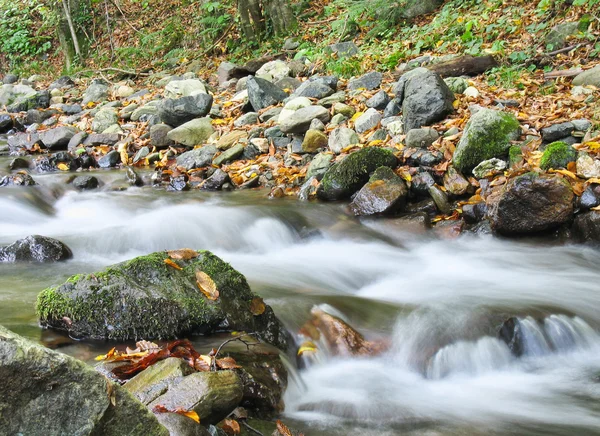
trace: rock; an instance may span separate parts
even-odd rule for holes
[[[586,153],[580,153],[577,159],[576,164],[576,168],[577,176],[587,179],[588,178],[600,178],[600,161],[591,157]]]
[[[575,128],[571,122],[566,122],[564,123],[555,124],[549,127],[543,128],[541,129],[541,133],[542,139],[546,142],[553,142],[564,138],[569,136]]]
[[[39,262],[44,263],[62,261],[72,258],[72,251],[63,243],[55,239],[38,235],[33,235],[19,240],[8,246],[0,247],[0,262]]]
[[[131,166],[127,166],[126,169],[126,177],[129,184],[129,185],[134,186],[143,186],[143,181],[141,177]]]
[[[575,239],[581,242],[592,242],[596,243],[600,242],[600,211],[590,211],[584,213],[578,214],[575,218],[572,229]]]
[[[0,133],[5,133],[12,129],[14,125],[12,117],[8,114],[0,114]]]
[[[234,123],[234,127],[240,128],[248,125],[257,124],[259,121],[259,114],[255,112],[248,112],[237,119]]]
[[[354,42],[348,41],[346,42],[341,42],[327,46],[326,52],[333,54],[337,54],[336,55],[341,58],[350,57],[360,54],[360,50],[359,49]]]
[[[268,109],[261,114],[259,116],[259,120],[264,123],[272,119],[277,120],[279,116],[282,111],[282,108],[278,107],[275,107]]]
[[[333,111],[334,115],[341,114],[345,117],[349,119],[353,117],[356,112],[356,111],[352,106],[339,102],[338,102],[333,105]]]
[[[37,185],[34,179],[28,174],[24,172],[18,172],[18,173],[5,176],[0,179],[0,187],[15,186],[33,186]]]
[[[230,81],[231,79],[235,78],[234,74],[238,66],[230,62],[222,62],[219,66],[217,72],[218,81],[220,86],[224,86],[225,83]]]
[[[205,117],[192,120],[170,131],[167,135],[168,139],[180,144],[191,147],[204,144],[214,132],[214,128],[212,126],[210,117]]]
[[[354,197],[349,207],[352,213],[359,215],[388,214],[396,212],[403,208],[408,193],[408,189],[404,181],[398,176],[389,167],[385,166],[376,169],[367,182],[358,192]]]
[[[105,155],[98,159],[98,166],[101,168],[111,168],[117,166],[121,162],[121,158],[120,153],[116,150],[112,150]]]
[[[329,137],[328,142],[329,149],[334,153],[338,154],[345,148],[351,145],[358,144],[360,143],[360,139],[354,130],[344,127],[340,127],[332,131]]]
[[[325,80],[318,80],[308,80],[304,82],[296,89],[294,93],[294,97],[303,97],[321,99],[334,94],[335,90],[325,82]]]
[[[67,435],[115,435],[119,434],[168,436],[169,432],[159,424],[155,417],[147,409],[120,386],[111,382],[88,365],[69,356],[43,347],[13,333],[0,326],[0,375],[3,381],[2,396],[0,400],[0,407],[3,412],[0,421],[0,433],[8,435],[19,434],[28,435],[41,434],[50,436]],[[73,399],[77,399],[77,407],[74,407]]]
[[[591,69],[585,71],[581,73],[574,78],[572,82],[574,86],[594,86],[600,89],[600,64]]]
[[[372,108],[370,108],[358,118],[355,122],[355,128],[357,133],[363,133],[374,128],[378,126],[382,119],[382,115],[376,110]]]
[[[29,94],[16,98],[12,104],[6,108],[7,111],[12,113],[28,111],[28,110],[41,108],[44,109],[49,107],[50,103],[50,93],[47,91],[40,91]]]
[[[435,129],[427,127],[427,128],[412,129],[408,132],[406,137],[405,142],[406,147],[413,148],[427,148],[433,144],[439,137],[439,135]]]
[[[561,141],[550,143],[545,149],[540,162],[540,168],[547,170],[552,169],[566,168],[570,162],[574,162],[577,158],[577,151],[570,145]]]
[[[96,132],[101,133],[113,125],[118,123],[118,116],[116,111],[112,108],[101,109],[101,110],[97,112],[92,122],[92,130]]]
[[[435,11],[443,2],[443,0],[408,0],[403,3],[400,12],[400,16],[405,19],[410,20],[419,16],[423,15],[428,14]]]
[[[331,119],[329,125],[331,127],[336,127],[344,123],[347,119],[344,115],[340,114],[335,114]]]
[[[167,187],[167,191],[186,191],[190,189],[190,185],[188,183],[188,176],[184,174],[180,175],[174,175],[170,176],[169,183]]]
[[[133,158],[133,162],[134,164],[145,158],[150,154],[150,149],[146,146],[141,147],[136,153]]]
[[[82,191],[87,190],[92,190],[98,188],[99,182],[97,178],[93,176],[78,176],[72,181],[72,185],[78,190]]]
[[[175,144],[168,136],[169,132],[173,130],[173,129],[170,125],[160,123],[162,124],[156,124],[150,127],[150,132],[149,130],[150,138],[150,143],[153,147],[160,148],[165,148]]]
[[[503,322],[497,336],[504,341],[514,356],[519,357],[523,355],[525,344],[525,340],[522,326],[518,318],[512,317]]]
[[[321,148],[326,148],[328,145],[328,138],[326,134],[319,130],[313,129],[309,129],[306,133],[303,141],[301,146],[303,153],[315,153]]]
[[[584,132],[588,131],[592,126],[592,124],[589,120],[585,119],[579,119],[577,120],[572,120],[571,122],[574,127],[574,131]]]
[[[568,22],[566,23],[562,23],[552,28],[546,37],[545,41],[545,45],[549,47],[549,51],[561,49],[566,46],[567,38],[578,33],[579,31],[579,22]]]
[[[218,190],[222,188],[224,184],[229,182],[230,180],[228,173],[224,171],[219,168],[217,168],[211,176],[207,178],[201,186],[201,189],[208,190]]]
[[[382,148],[372,147],[367,147],[351,154],[335,164],[325,173],[318,191],[318,195],[321,199],[328,200],[339,200],[348,198],[362,187],[368,180],[372,172],[382,166],[387,166],[393,168],[398,164],[397,159],[391,151]]]
[[[213,97],[205,92],[175,99],[168,98],[164,99],[158,107],[158,114],[162,122],[172,127],[177,127],[196,118],[204,117],[210,112],[213,102]]]
[[[323,176],[329,167],[333,158],[333,154],[323,153],[318,153],[313,159],[308,167],[306,175],[306,180],[314,177],[318,180],[321,180]]]
[[[152,101],[142,106],[137,108],[132,112],[130,116],[130,120],[133,121],[147,120],[151,117],[158,114],[158,110],[159,102],[157,101]]]
[[[286,90],[293,91],[297,89],[302,83],[301,81],[296,78],[290,77],[283,77],[283,78],[276,80],[274,83],[276,86],[285,91]]]
[[[487,207],[485,203],[481,202],[482,203],[470,204],[466,204],[462,206],[463,213],[461,214],[464,219],[466,223],[473,224],[482,221],[485,217],[487,213]]]
[[[463,93],[466,97],[472,98],[474,99],[479,97],[480,93],[475,87],[471,86],[470,86],[466,88]]]
[[[301,42],[295,38],[291,37],[286,39],[283,46],[283,50],[286,50],[291,51],[295,50],[300,46]]]
[[[157,252],[114,265],[94,274],[73,276],[60,286],[47,288],[38,297],[36,309],[42,325],[61,330],[67,330],[71,337],[121,340],[167,338],[201,333],[206,334],[216,331],[255,331],[262,340],[285,350],[289,339],[287,332],[268,305],[262,314],[254,316],[250,309],[251,300],[255,297],[243,276],[209,251],[199,251],[198,257],[188,260],[174,260],[184,269],[178,270],[165,264],[167,252]],[[219,294],[216,300],[209,299],[198,289],[196,277],[198,270],[209,276]],[[73,322],[67,326],[63,320],[67,315]]]
[[[125,98],[129,97],[135,93],[135,91],[132,87],[124,85],[119,85],[121,86],[117,86],[114,90],[114,96],[117,98]]]
[[[370,72],[358,78],[351,80],[348,84],[348,90],[356,90],[361,89],[372,90],[378,88],[381,84],[383,76],[380,72]]]
[[[481,179],[494,176],[502,173],[507,167],[505,160],[495,158],[489,159],[482,162],[471,171],[476,178]]]
[[[102,133],[98,134],[93,134],[87,135],[83,141],[83,145],[87,147],[93,147],[103,145],[107,145],[112,146],[116,144],[120,139],[121,135],[117,133]],[[72,146],[71,141],[69,143],[69,148],[74,148],[77,146]],[[72,139],[76,137],[74,136]]]
[[[76,84],[75,83],[69,76],[62,76],[50,84],[49,89],[67,89],[72,87]]]
[[[297,97],[288,101],[284,106],[278,117],[278,122],[282,123],[281,122],[292,115],[298,110],[302,108],[309,107],[312,105],[311,100],[305,97]]]
[[[568,183],[558,176],[539,176],[533,173],[527,173],[511,180],[507,187],[493,193],[486,200],[490,222],[494,231],[508,235],[538,232],[554,228],[570,220],[573,214],[573,192]]]
[[[188,79],[186,80],[172,80],[165,86],[165,90],[164,94],[165,98],[170,99],[177,99],[181,97],[185,97],[192,96],[203,93],[207,93],[206,88],[203,82],[199,80],[195,79]]]
[[[238,375],[232,371],[223,370],[212,372],[199,372],[188,375],[180,382],[148,405],[150,409],[158,405],[162,405],[169,409],[181,408],[196,412],[203,423],[208,424],[215,424],[223,419],[239,405],[243,397],[242,383]]]
[[[335,104],[337,103],[341,103],[345,102],[346,98],[346,94],[344,91],[340,91],[318,100],[317,104],[326,107],[330,107]]]
[[[384,110],[387,106],[391,100],[387,93],[381,90],[367,100],[366,105],[367,107],[376,109],[377,110]]]
[[[25,169],[29,169],[30,165],[30,161],[26,159],[18,157],[12,160],[9,164],[9,169],[12,170]]]
[[[402,109],[402,103],[400,99],[396,98],[394,98],[387,104],[384,110],[383,119],[397,116],[401,113]]]
[[[596,184],[590,184],[584,191],[579,199],[578,204],[579,208],[583,211],[585,211],[597,206],[600,205],[600,185]]]
[[[408,80],[404,88],[403,109],[404,131],[407,132],[414,128],[419,128],[442,120],[448,115],[453,112],[454,95],[440,76],[436,73],[426,70],[427,71],[411,76]]]
[[[217,148],[213,145],[207,145],[200,148],[196,148],[179,155],[176,160],[177,167],[182,167],[188,171],[192,169],[205,167],[211,165],[213,159],[217,152]]]
[[[168,413],[156,413],[155,416],[159,423],[167,429],[170,436],[212,436],[216,434],[220,436],[225,436],[221,433],[211,433],[207,428],[202,425],[198,425],[195,421],[185,416],[179,414],[166,412]]]
[[[66,150],[69,142],[78,131],[79,130],[73,127],[64,126],[62,127],[58,127],[44,131],[40,133],[40,139],[46,147],[50,150]]]
[[[29,125],[34,124],[41,124],[58,113],[54,110],[44,110],[44,111],[36,109],[32,109],[27,111],[25,124]]]
[[[281,89],[269,81],[255,77],[249,77],[247,81],[248,96],[250,103],[254,109],[257,112],[267,107],[277,104],[287,98],[287,94]]]
[[[435,185],[430,185],[428,189],[429,194],[433,200],[438,210],[442,213],[447,215],[452,212],[452,208],[450,204],[447,196],[445,192]]]
[[[308,130],[313,119],[318,119],[324,123],[327,123],[330,119],[330,115],[328,110],[321,106],[311,106],[299,109],[291,115],[280,122],[280,130],[284,133],[303,133]]]
[[[511,145],[511,141],[517,140],[520,135],[521,131],[519,123],[515,116],[505,112],[488,109],[482,109],[473,115],[467,124],[462,137],[454,153],[453,160],[453,164],[459,171],[466,173],[470,171],[481,162],[485,160],[501,156],[506,154]]]
[[[213,159],[212,164],[219,166],[229,161],[235,160],[240,157],[243,153],[245,148],[244,144],[240,144],[238,143],[232,147],[222,153]]]
[[[449,166],[443,178],[444,187],[447,192],[455,196],[460,196],[466,193],[470,186],[469,182],[467,181],[465,177],[452,166]]]
[[[15,84],[19,79],[17,75],[11,74],[9,73],[4,76],[2,80],[2,83],[7,84]]]
[[[257,76],[264,75],[270,75],[274,81],[281,79],[290,75],[290,69],[287,64],[283,61],[279,60],[275,60],[266,63],[260,67],[256,74]]]
[[[103,81],[94,80],[90,86],[86,90],[83,96],[82,105],[85,106],[89,103],[96,103],[104,101],[108,99],[108,95],[109,91],[108,85]]]
[[[223,135],[219,140],[216,145],[217,149],[221,150],[225,150],[230,148],[238,142],[242,142],[246,143],[248,140],[248,136],[247,132],[239,130],[233,130]]]
[[[449,77],[444,79],[444,81],[451,91],[456,94],[462,94],[469,86],[467,80],[461,77]]]

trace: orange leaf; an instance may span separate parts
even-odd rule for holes
[[[184,411],[180,409],[178,409],[174,412],[176,413],[187,417],[193,420],[197,423],[200,424],[200,418],[196,412],[194,411]]]
[[[239,423],[235,420],[231,419],[225,419],[222,424],[221,427],[227,434],[231,435],[235,435],[240,433],[241,431]]]
[[[278,432],[282,435],[285,436],[293,436],[292,432],[291,431],[282,421],[278,420],[277,420],[276,424]]]
[[[188,248],[184,248],[182,249],[167,251],[167,253],[172,259],[183,260],[189,260],[198,257],[198,252],[192,249]]]
[[[216,300],[219,296],[219,292],[214,281],[213,281],[211,277],[202,271],[196,271],[197,286],[206,297],[211,300]]]
[[[241,366],[237,365],[236,361],[231,357],[225,357],[221,359],[217,359],[216,363],[219,368],[222,369],[230,369],[241,368]]]
[[[266,308],[265,304],[262,298],[257,296],[255,296],[252,300],[250,304],[250,312],[254,315],[256,316],[261,315],[265,312]]]
[[[157,404],[152,410],[152,412],[157,413],[175,413],[193,419],[196,423],[200,424],[200,419],[198,415],[195,411],[188,411],[180,407],[175,409],[169,409],[163,405]]]
[[[194,362],[194,368],[198,371],[210,371],[211,369],[212,358],[209,356],[204,355],[200,355]]]
[[[114,346],[108,353],[104,355],[100,355],[95,358],[96,361],[105,360],[110,358],[114,356],[116,352],[116,350]]]
[[[183,268],[169,258],[168,258],[164,260],[164,263],[168,266],[173,268],[177,270],[182,270]]]

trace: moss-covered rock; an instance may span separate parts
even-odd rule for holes
[[[540,163],[540,167],[545,170],[553,168],[557,169],[560,168],[564,168],[571,162],[575,162],[577,158],[577,151],[570,145],[562,141],[558,141],[552,143],[547,146],[542,156]]]
[[[324,175],[318,191],[318,195],[321,199],[330,200],[339,200],[348,198],[362,187],[368,180],[371,174],[379,167],[384,166],[394,168],[397,164],[397,159],[391,151],[382,148],[372,147],[368,147],[351,154],[331,167]]]
[[[470,171],[481,162],[485,160],[506,155],[511,145],[511,141],[517,140],[521,132],[520,125],[515,116],[509,113],[490,109],[481,109],[470,118],[462,137],[454,153],[453,164],[461,172],[465,173]]]
[[[45,348],[13,333],[0,326],[0,377],[2,384],[0,399],[0,434],[5,435],[132,435],[145,435],[168,436],[169,432],[159,423],[149,410],[118,385],[111,382],[86,364],[66,355]]]
[[[258,333],[263,340],[281,348],[287,348],[288,334],[269,306],[259,315],[254,315],[249,308],[254,297],[244,276],[209,251],[200,251],[195,259],[175,261],[182,270],[169,266],[164,262],[169,258],[166,252],[157,252],[108,267],[103,271],[92,274],[73,276],[60,286],[47,288],[38,295],[36,309],[42,326],[68,331],[71,336],[82,338],[128,340],[132,339],[171,338],[186,334],[203,334],[218,331],[239,330]],[[213,280],[219,293],[217,300],[210,300],[201,292],[196,282],[197,271],[202,271]]]

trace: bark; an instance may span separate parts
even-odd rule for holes
[[[76,18],[81,15],[89,4],[89,0],[62,0],[57,6],[58,10],[59,22],[57,29],[60,43],[65,56],[65,65],[66,69],[70,69],[77,58],[81,62],[85,58],[86,44],[85,33],[77,26]]]
[[[465,55],[445,62],[432,65],[427,67],[431,70],[436,72],[443,77],[453,77],[465,75],[470,76],[475,76],[499,65],[493,56],[486,56],[476,57]]]
[[[261,39],[265,29],[265,23],[264,18],[259,0],[238,0],[238,11],[240,15],[240,24],[245,37],[250,41],[257,41]]]
[[[297,23],[290,4],[288,0],[265,0],[264,3],[265,11],[269,18],[273,27],[274,34],[279,35],[284,35],[296,28]]]

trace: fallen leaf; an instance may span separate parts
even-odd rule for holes
[[[164,260],[164,263],[168,266],[173,268],[177,270],[182,270],[183,268],[169,258],[168,258]]]
[[[221,369],[232,369],[241,368],[241,366],[237,365],[236,361],[231,357],[223,357],[225,358],[217,359],[216,362],[217,366]]]
[[[195,411],[188,411],[180,407],[175,409],[169,409],[163,405],[158,404],[151,410],[155,413],[175,413],[193,419],[196,423],[200,424],[200,419],[198,415]]]
[[[293,436],[293,434],[289,428],[280,420],[278,420],[276,421],[277,431],[283,436]]]
[[[197,285],[201,291],[208,299],[212,300],[216,300],[219,296],[219,292],[215,283],[210,276],[202,271],[196,271],[196,275]]]
[[[189,260],[195,258],[199,256],[198,252],[192,249],[188,248],[184,248],[182,249],[167,251],[168,256],[173,259],[180,260]]]
[[[222,424],[221,427],[227,434],[231,435],[235,435],[240,433],[241,431],[239,423],[235,420],[231,419],[225,419]]]
[[[110,358],[115,355],[116,349],[114,346],[108,353],[104,355],[100,355],[95,358],[96,361],[106,360],[106,359]]]
[[[59,163],[58,165],[57,163],[57,168],[62,171],[69,171],[69,169],[70,169],[68,165],[64,163]]]
[[[194,368],[198,371],[206,372],[211,370],[212,359],[210,356],[204,355],[200,355],[194,362]]]
[[[250,304],[250,312],[254,315],[256,316],[261,315],[265,312],[266,308],[265,304],[262,298],[257,296],[252,299],[252,300]]]
[[[317,347],[314,343],[310,341],[305,341],[307,342],[302,343],[297,352],[297,355],[300,356],[308,352],[315,352],[317,351]]]

